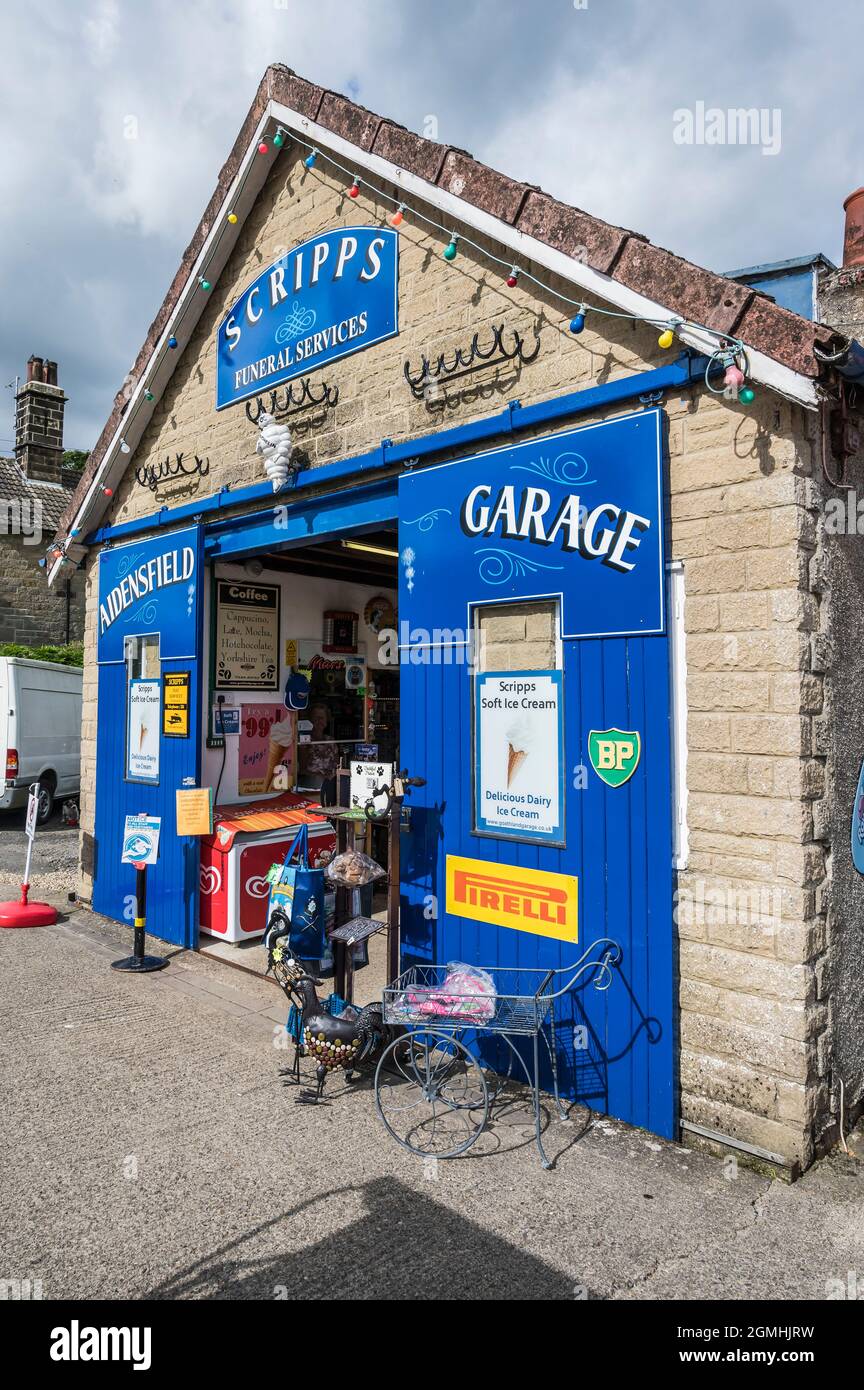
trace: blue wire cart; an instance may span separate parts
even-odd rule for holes
[[[523,1075],[533,1100],[535,1139],[544,1169],[553,1166],[543,1147],[539,1079],[541,1037],[551,1062],[554,1099],[560,1117],[567,1118],[559,1093],[555,1031],[555,1002],[584,980],[598,990],[608,990],[622,955],[620,946],[612,938],[600,938],[570,967],[554,970],[497,967],[487,970],[495,985],[495,995],[459,994],[447,983],[448,966],[413,966],[388,985],[383,994],[383,1022],[403,1030],[382,1053],[375,1073],[375,1106],[387,1131],[403,1148],[424,1159],[454,1158],[467,1152],[485,1129],[515,1070],[519,1081]],[[506,1045],[507,1073],[492,1073],[477,1056],[478,1042],[485,1035],[498,1035]],[[516,1038],[530,1039],[529,1062],[515,1044]]]

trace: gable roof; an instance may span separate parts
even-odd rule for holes
[[[816,382],[826,372],[814,349],[832,338],[831,330],[786,310],[758,290],[684,260],[634,232],[613,225],[480,163],[467,151],[434,142],[276,64],[267,69],[203,215],[89,459],[76,492],[59,522],[58,537],[62,543],[70,528],[91,530],[111,501],[97,486],[116,464],[123,427],[127,444],[133,448],[150,414],[143,404],[144,378],[163,387],[181,354],[160,352],[172,331],[183,347],[204,304],[190,311],[188,300],[204,263],[209,281],[215,283],[271,166],[269,159],[256,158],[257,143],[270,124],[279,121],[288,131],[350,160],[417,199],[431,201],[457,222],[467,222],[528,260],[535,260],[637,318],[687,321],[679,336],[698,351],[713,351],[718,333],[745,343],[752,377],[812,408],[817,403]],[[227,227],[225,212],[237,212],[236,226]],[[173,325],[187,322],[185,334]]]

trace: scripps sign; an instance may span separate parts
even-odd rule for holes
[[[559,595],[562,638],[653,634],[665,631],[662,445],[662,411],[649,409],[630,416],[536,439],[452,462],[415,469],[400,476],[400,616],[413,630],[468,623],[471,605]]]
[[[231,307],[218,329],[216,406],[218,410],[391,336],[398,332],[398,234],[393,229],[367,226],[328,232],[296,247],[262,272]]]
[[[452,915],[572,942],[578,940],[578,883],[575,876],[506,865],[500,863],[448,855],[446,861],[446,910]]]
[[[99,663],[125,660],[124,643],[126,637],[159,634],[161,659],[194,656],[196,648],[198,597],[198,528],[189,529],[100,551],[97,649]]]

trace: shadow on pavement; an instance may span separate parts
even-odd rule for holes
[[[315,1227],[326,1204],[338,1205],[346,1189],[320,1194],[230,1242],[145,1294],[144,1299],[289,1300],[476,1300],[481,1299],[564,1300],[596,1296],[582,1290],[577,1275],[570,1278],[548,1264],[394,1179],[378,1179],[346,1190],[360,1195],[366,1205],[366,1214],[330,1235],[315,1239]],[[298,1218],[305,1210],[309,1217],[309,1245],[289,1253],[244,1258],[243,1247],[252,1240],[274,1241],[282,1222]]]

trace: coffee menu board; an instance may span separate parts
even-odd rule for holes
[[[280,587],[233,580],[216,580],[216,592],[214,633],[214,685],[217,690],[278,690],[280,676],[279,657]]]

